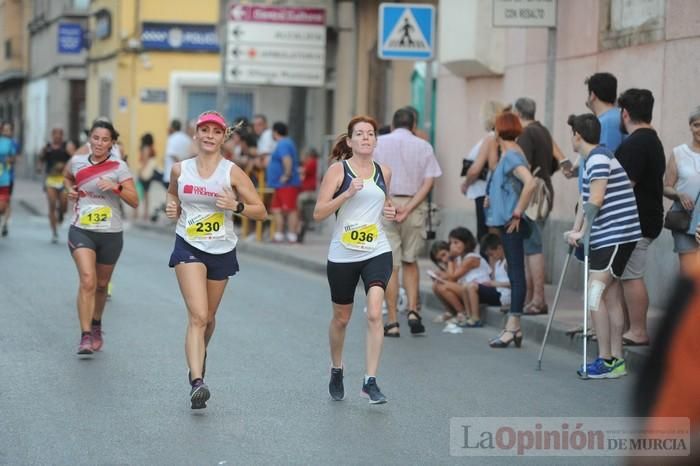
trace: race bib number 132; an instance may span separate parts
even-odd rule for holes
[[[100,230],[109,228],[111,224],[112,210],[110,206],[85,206],[80,209],[79,224],[82,228],[94,230]]]

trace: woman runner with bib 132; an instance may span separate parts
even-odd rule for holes
[[[329,386],[329,393],[332,399],[338,401],[344,399],[342,354],[346,329],[352,313],[355,290],[358,282],[362,278],[367,298],[367,312],[366,373],[362,387],[361,395],[367,397],[371,404],[386,403],[386,398],[377,386],[376,377],[384,336],[381,313],[385,290],[392,273],[392,251],[382,227],[382,216],[387,221],[394,221],[396,210],[387,197],[391,174],[389,167],[381,166],[372,159],[377,140],[377,123],[370,117],[356,116],[348,124],[347,133],[340,136],[333,149],[331,157],[339,162],[330,166],[322,181],[313,217],[318,222],[335,213],[336,223],[328,252],[327,273],[333,307],[333,317],[330,324],[329,336],[332,367]]]
[[[86,155],[75,155],[69,160],[64,172],[64,182],[69,199],[75,202],[73,219],[68,236],[68,245],[79,272],[78,311],[82,334],[78,351],[78,355],[90,355],[102,348],[103,343],[101,327],[101,320],[107,297],[107,287],[123,246],[123,221],[120,206],[121,199],[135,209],[138,205],[138,195],[130,172],[126,164],[109,153],[119,135],[110,122],[96,121],[89,132],[89,137],[91,152]]]
[[[261,221],[266,217],[266,210],[251,181],[244,171],[222,156],[222,145],[235,129],[228,128],[222,114],[209,110],[198,117],[194,139],[196,147],[196,157],[173,164],[167,196],[166,214],[169,219],[177,219],[175,245],[169,263],[169,267],[174,267],[181,292],[188,310],[189,318],[185,342],[185,350],[189,373],[191,409],[204,409],[211,393],[204,381],[206,365],[206,349],[215,329],[215,316],[229,278],[238,272],[239,268],[236,256],[237,237],[234,231],[233,213]]]

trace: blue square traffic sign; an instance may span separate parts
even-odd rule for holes
[[[381,59],[429,60],[434,57],[435,8],[431,5],[416,4],[382,3],[379,9],[378,54]]]

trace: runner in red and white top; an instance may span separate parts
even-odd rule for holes
[[[101,320],[107,296],[107,287],[123,245],[120,199],[135,209],[138,205],[138,197],[134,182],[126,164],[109,154],[119,135],[110,122],[95,121],[89,133],[91,153],[87,155],[77,155],[71,158],[64,172],[64,183],[70,200],[75,201],[73,218],[68,237],[68,245],[77,268],[80,280],[78,295],[78,312],[82,335],[77,354],[88,357],[103,346]]]

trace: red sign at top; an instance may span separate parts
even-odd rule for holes
[[[325,9],[321,8],[291,7],[248,4],[243,5],[239,4],[231,4],[229,19],[235,22],[273,23],[282,24],[315,25],[320,25],[325,26],[326,22],[325,17]]]

